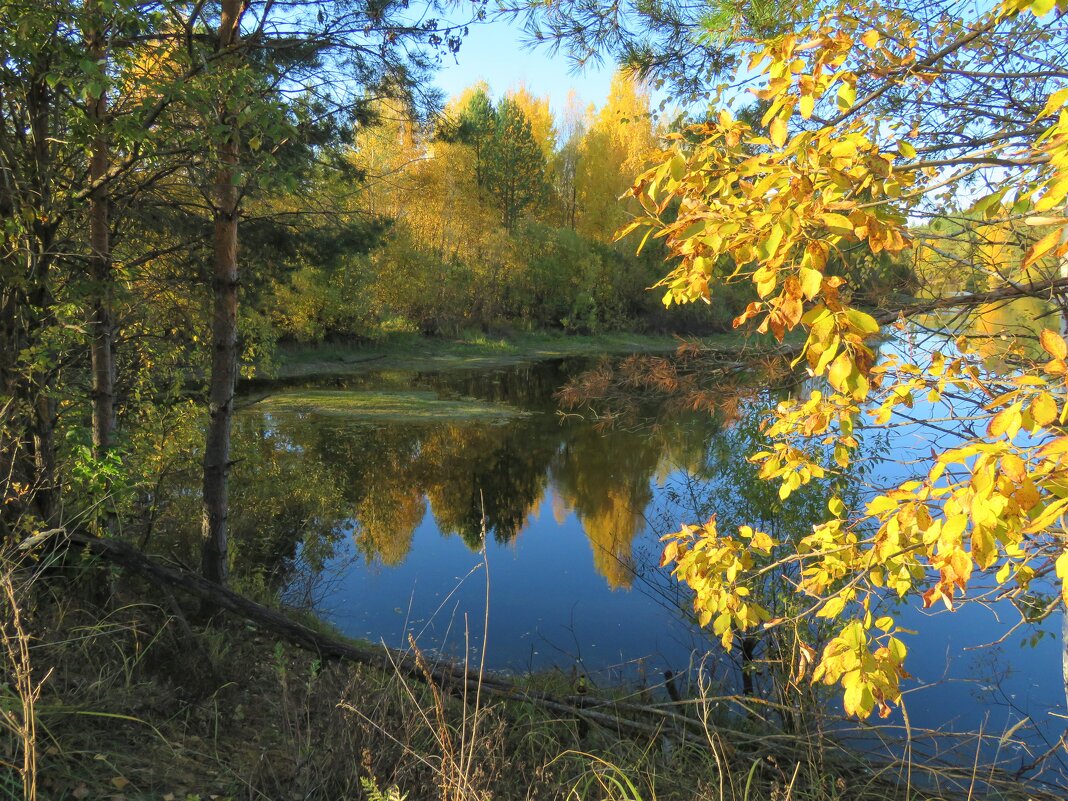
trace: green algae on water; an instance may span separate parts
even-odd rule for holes
[[[256,404],[259,409],[271,412],[292,412],[345,417],[351,419],[386,422],[501,421],[530,414],[509,405],[467,398],[441,398],[436,393],[427,391],[377,391],[303,390],[270,395]]]

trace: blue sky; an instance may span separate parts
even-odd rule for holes
[[[523,81],[531,93],[539,97],[549,95],[554,113],[559,115],[565,105],[568,92],[573,87],[584,104],[602,105],[607,96],[612,72],[612,64],[594,65],[577,74],[572,71],[570,61],[561,53],[551,57],[547,47],[541,46],[533,50],[523,46],[523,32],[503,19],[473,26],[456,57],[445,56],[436,83],[449,97],[480,80],[486,80],[496,98]]]

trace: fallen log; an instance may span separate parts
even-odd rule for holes
[[[558,696],[522,687],[502,677],[471,670],[463,666],[439,660],[422,666],[414,654],[384,646],[363,646],[318,632],[296,621],[279,611],[255,602],[191,571],[162,564],[131,545],[116,539],[97,537],[84,532],[53,529],[22,542],[19,548],[27,551],[48,544],[52,547],[80,548],[105,561],[136,573],[161,587],[178,590],[192,596],[214,608],[233,614],[322,658],[344,660],[368,665],[389,673],[395,672],[422,681],[431,680],[449,690],[458,685],[506,700],[528,703],[559,713],[570,714],[602,727],[634,736],[655,737],[668,726],[675,730],[686,729],[699,736],[708,734],[700,721],[661,707],[652,707],[585,696]]]

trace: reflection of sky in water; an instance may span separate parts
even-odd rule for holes
[[[546,406],[535,419],[494,427],[495,434],[465,439],[456,433],[415,438],[407,453],[412,460],[429,459],[428,450],[458,449],[426,464],[452,475],[436,477],[412,471],[405,514],[415,533],[386,559],[365,559],[348,536],[326,572],[331,578],[319,595],[322,614],[347,634],[404,647],[410,631],[424,648],[462,656],[466,647],[477,661],[489,588],[487,668],[519,671],[555,667],[569,672],[573,665],[595,677],[634,676],[644,669],[655,682],[663,670],[684,671],[694,649],[711,647],[672,607],[679,589],[654,565],[661,549],[654,535],[693,517],[681,488],[693,489],[681,464],[699,470],[695,452],[716,452],[708,427],[650,435],[600,434],[586,424],[561,428]],[[1064,688],[1061,676],[1060,615],[1046,621],[1034,647],[1019,647],[1036,629],[1022,626],[1002,644],[991,646],[1020,617],[1009,601],[998,601],[988,606],[968,605],[953,613],[911,607],[888,610],[917,635],[904,637],[909,650],[906,703],[911,727],[967,732],[982,728],[996,736],[1029,715],[1038,726],[1018,731],[1040,750],[1042,741],[1055,742],[1063,729]],[[482,455],[530,495],[526,507],[509,513],[521,531],[508,542],[489,537],[485,560],[457,534],[441,534],[441,518],[476,525],[479,515],[472,493],[491,473],[476,480],[462,474]],[[955,435],[909,424],[893,428],[886,447],[891,460],[882,462],[866,480],[875,486],[897,483],[924,469],[932,448],[951,447]],[[918,421],[937,421],[955,410],[918,398],[909,413]],[[523,446],[523,437],[541,438],[539,458],[515,461],[505,452]],[[974,744],[964,743],[955,757],[966,762],[974,758]],[[915,343],[901,342],[883,346],[907,354]],[[925,340],[919,349],[948,348],[943,340]],[[518,426],[516,441],[507,441],[507,426]],[[365,429],[361,447],[376,447]],[[712,669],[730,684],[730,669]],[[470,384],[464,394],[486,396]],[[886,723],[902,725],[900,711]],[[509,394],[497,385],[493,400]],[[527,469],[539,476],[509,475]],[[458,498],[470,507],[456,512]],[[656,522],[646,526],[643,512]]]
[[[594,569],[590,543],[573,511],[558,519],[552,510],[556,496],[549,492],[515,541],[501,544],[490,537],[485,557],[470,550],[458,537],[441,536],[430,512],[417,528],[410,552],[401,564],[388,568],[359,559],[352,560],[325,602],[326,617],[351,635],[402,646],[410,630],[424,647],[437,647],[462,656],[467,634],[474,654],[482,638],[487,578],[489,583],[488,662],[491,667],[518,670],[581,666],[590,673],[648,656],[650,671],[685,669],[695,641],[692,631],[656,597],[649,594],[640,583],[631,590],[613,590]]]

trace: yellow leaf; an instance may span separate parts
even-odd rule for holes
[[[1060,436],[1047,443],[1039,450],[1037,455],[1041,458],[1046,459],[1063,455],[1068,449],[1068,436]]]
[[[816,613],[818,617],[828,618],[828,619],[837,617],[844,610],[845,602],[841,596],[834,596],[825,603]]]
[[[887,646],[891,658],[899,665],[903,662],[907,654],[907,648],[901,641],[892,636],[888,641]],[[902,628],[897,631],[904,631]]]
[[[1023,421],[1020,404],[1017,403],[1010,407],[1011,414],[1009,418],[1007,428],[1005,433],[1010,440],[1015,438],[1021,428]]]
[[[843,83],[839,88],[837,94],[838,109],[843,112],[847,111],[853,106],[856,100],[856,92],[855,87],[847,83]]]
[[[1068,355],[1068,346],[1062,336],[1058,334],[1050,329],[1043,329],[1040,333],[1040,341],[1043,348],[1049,355],[1055,359],[1064,360]]]
[[[619,241],[641,226],[648,225],[648,221],[644,219],[639,219],[630,223],[616,232],[614,236],[614,241]]]
[[[811,118],[814,108],[814,97],[810,94],[806,94],[801,96],[799,104],[799,110],[803,119],[807,119]]]
[[[1068,103],[1068,87],[1063,87],[1049,96],[1041,116],[1048,116],[1060,110],[1061,107]]]
[[[847,715],[860,715],[862,689],[861,685],[855,684],[846,689],[843,696],[843,706]]]
[[[819,357],[813,370],[816,375],[821,375],[828,365],[836,355],[840,346],[840,338],[836,335],[830,343]]]
[[[850,219],[838,213],[823,213],[822,218],[823,222],[828,228],[837,233],[841,233],[852,234],[854,229]]]
[[[1037,533],[1043,531],[1051,525],[1063,515],[1068,504],[1068,499],[1060,499],[1047,505],[1039,514],[1032,518],[1028,527],[1024,529],[1025,533]]]
[[[800,281],[802,290],[804,295],[807,300],[813,299],[820,291],[822,284],[822,273],[817,270],[803,266],[800,270]]]
[[[777,544],[770,536],[763,532],[755,532],[750,542],[750,546],[755,549],[768,553]]]
[[[866,335],[875,334],[879,332],[879,326],[876,320],[870,315],[855,309],[848,309],[846,314],[852,326]]]
[[[995,577],[996,582],[1000,585],[1005,583],[1010,577],[1012,570],[1012,562],[1006,562],[998,570]]]
[[[1030,408],[1031,414],[1037,424],[1044,426],[1048,425],[1058,418],[1058,409],[1057,404],[1053,396],[1048,393],[1042,393],[1033,400]]]
[[[1018,456],[1011,453],[1006,453],[1001,459],[1001,467],[1003,472],[1009,479],[1018,484],[1023,482],[1026,477],[1026,466],[1023,460]]]
[[[818,241],[808,243],[803,257],[802,264],[806,264],[812,268],[822,272],[826,265],[830,248],[826,242]]]
[[[828,381],[834,389],[840,392],[846,392],[846,382],[854,368],[853,363],[847,352],[842,352],[831,364],[828,373]]]
[[[1068,551],[1067,551],[1060,554],[1056,560],[1055,565],[1055,569],[1057,577],[1063,579],[1068,578]]]
[[[1068,552],[1064,552],[1057,558],[1055,566],[1056,572],[1058,576],[1062,581],[1061,596],[1063,602],[1068,603]]]
[[[874,49],[879,44],[881,37],[878,31],[874,29],[870,29],[861,36],[861,41],[869,48]]]
[[[1002,436],[1008,429],[1012,414],[1012,407],[1003,409],[999,412],[991,419],[987,429],[987,435],[992,438],[996,438]]]
[[[787,126],[785,121],[781,116],[777,116],[771,121],[769,129],[771,141],[778,147],[782,147],[787,142]]]
[[[669,167],[671,178],[676,181],[681,181],[685,174],[686,166],[686,161],[679,153],[674,153],[669,163]]]
[[[760,241],[757,245],[757,254],[763,261],[772,258],[777,252],[784,235],[784,230],[782,225],[777,223],[770,228],[767,238]]]
[[[1035,204],[1034,209],[1037,212],[1044,212],[1060,206],[1068,194],[1068,178],[1063,178],[1049,184],[1041,199]],[[1055,224],[1062,225],[1063,221],[1058,218],[1051,218],[1054,222],[1046,224]],[[1031,222],[1032,218],[1027,220],[1027,224],[1030,225],[1036,224]]]
[[[659,566],[664,567],[677,559],[678,548],[679,544],[678,541],[670,541],[665,547],[662,554]]]
[[[1053,230],[1036,243],[1030,250],[1022,265],[1024,268],[1039,260],[1050,251],[1054,249],[1060,242],[1062,235],[1061,230]]]

